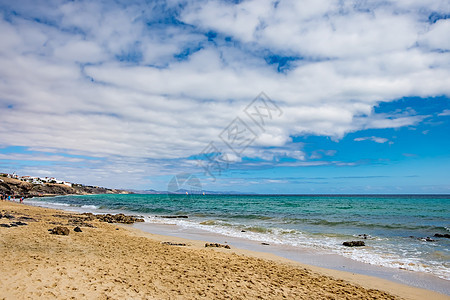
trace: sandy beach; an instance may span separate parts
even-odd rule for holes
[[[19,222],[28,224],[11,227],[0,227],[0,299],[197,299],[202,298],[231,299],[450,299],[450,297],[430,291],[407,286],[372,277],[304,265],[268,254],[237,249],[205,248],[203,242],[145,233],[126,225],[118,225],[87,219],[82,215],[4,201],[0,201],[0,212],[13,218],[0,218],[0,224]],[[55,235],[47,231],[59,225],[69,228],[69,235]],[[77,224],[83,232],[74,232]],[[186,244],[181,246],[162,243]]]

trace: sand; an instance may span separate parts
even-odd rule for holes
[[[0,299],[210,299],[417,299],[450,299],[450,297],[430,291],[407,286],[372,277],[308,266],[276,257],[272,255],[236,249],[205,248],[203,242],[148,234],[125,225],[109,224],[95,220],[87,222],[96,228],[81,226],[82,232],[73,231],[75,225],[68,225],[76,214],[4,201],[0,201],[0,213],[14,215],[15,219],[0,218],[0,224],[10,223],[22,217],[34,218],[36,220],[19,220],[29,225],[8,228],[0,227]],[[50,234],[49,230],[59,224],[70,228],[70,234],[66,236]],[[163,241],[186,244],[186,246],[174,246],[162,244]]]

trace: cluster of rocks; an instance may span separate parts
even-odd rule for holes
[[[82,214],[82,215],[62,214],[54,214],[53,217],[68,219],[67,221],[67,225],[81,227],[86,227],[95,228],[95,226],[90,223],[85,222],[87,221],[91,221],[95,219],[92,214],[88,215]],[[64,225],[60,222],[58,222],[52,221],[54,222],[50,222],[50,224],[59,225]]]
[[[15,218],[14,216],[7,213],[4,214],[0,213],[0,219],[3,218],[9,219],[13,219]]]
[[[205,247],[216,247],[221,248],[230,249],[230,246],[229,245],[225,245],[217,243],[205,243]]]
[[[0,213],[0,219],[4,218],[10,220],[14,219],[18,219],[19,221],[12,222],[8,224],[5,223],[1,224],[0,223],[0,227],[7,228],[22,226],[24,226],[29,225],[26,223],[21,221],[23,220],[36,221],[32,218],[26,217],[27,216],[22,216],[17,218],[14,216],[6,212],[3,214],[4,213]]]
[[[123,214],[118,214],[114,215],[108,214],[104,214],[106,215],[94,215],[94,217],[100,221],[111,223],[115,223],[132,224],[136,222],[144,222],[143,218],[139,218],[132,216],[127,216]]]
[[[64,226],[57,226],[52,229],[47,230],[50,231],[51,234],[60,235],[69,235],[70,231],[69,228],[68,228]],[[73,230],[76,232],[82,232],[81,228],[77,226]]]
[[[436,242],[436,240],[430,237],[422,237],[408,236],[411,238],[416,239],[420,241],[429,242]],[[450,238],[450,234],[442,234],[437,233],[433,236],[435,237],[440,238]]]
[[[75,217],[68,220],[68,225],[76,226],[85,227],[95,228],[95,226],[90,223],[87,223],[86,220],[91,221],[91,219],[84,219],[79,217]]]
[[[365,246],[365,245],[364,241],[347,241],[342,243],[344,244],[342,245],[349,247],[358,247]]]
[[[29,224],[19,221],[15,221],[17,222],[13,222],[9,224],[0,224],[0,227],[10,228],[11,227],[25,226]]]

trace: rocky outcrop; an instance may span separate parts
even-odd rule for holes
[[[111,189],[95,186],[73,185],[72,187],[62,184],[47,183],[41,184],[34,184],[7,177],[1,177],[2,181],[0,184],[0,194],[23,196],[27,198],[33,197],[62,195],[79,194],[128,194],[132,193],[123,190]]]
[[[108,214],[104,214],[106,215],[94,215],[95,218],[101,221],[111,223],[115,223],[132,224],[136,222],[144,222],[144,220],[143,219],[132,216],[127,216],[123,214],[118,214],[114,215]]]
[[[347,241],[342,243],[344,244],[342,245],[349,247],[358,247],[365,246],[365,243],[362,241]]]
[[[230,246],[229,245],[225,245],[217,243],[207,243],[206,242],[205,247],[212,247],[223,248],[230,249]]]
[[[69,231],[70,232],[68,228],[63,226],[58,226],[52,229],[50,229],[50,233],[52,234],[59,235],[69,235]]]

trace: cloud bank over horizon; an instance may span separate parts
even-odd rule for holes
[[[0,1],[2,42],[0,49],[0,105],[1,109],[0,146],[9,151],[1,157],[5,169],[17,168],[30,173],[46,172],[49,166],[41,162],[50,161],[52,170],[74,180],[91,180],[108,185],[122,184],[132,187],[134,181],[147,179],[150,187],[155,177],[173,174],[178,171],[201,172],[192,157],[199,153],[212,141],[219,142],[221,133],[261,91],[267,94],[283,111],[282,117],[273,120],[241,156],[232,158],[241,165],[230,168],[250,170],[270,166],[295,167],[314,164],[356,164],[356,161],[332,159],[336,151],[318,148],[308,153],[299,137],[312,136],[326,137],[336,142],[357,131],[397,129],[418,126],[433,117],[446,118],[449,109],[423,113],[412,107],[377,112],[380,106],[410,97],[429,98],[450,97],[450,16],[449,1],[338,1],[181,1],[169,0],[146,3],[139,1],[74,2],[70,1]],[[397,141],[372,133],[352,138],[355,142],[370,141],[388,146]]]

